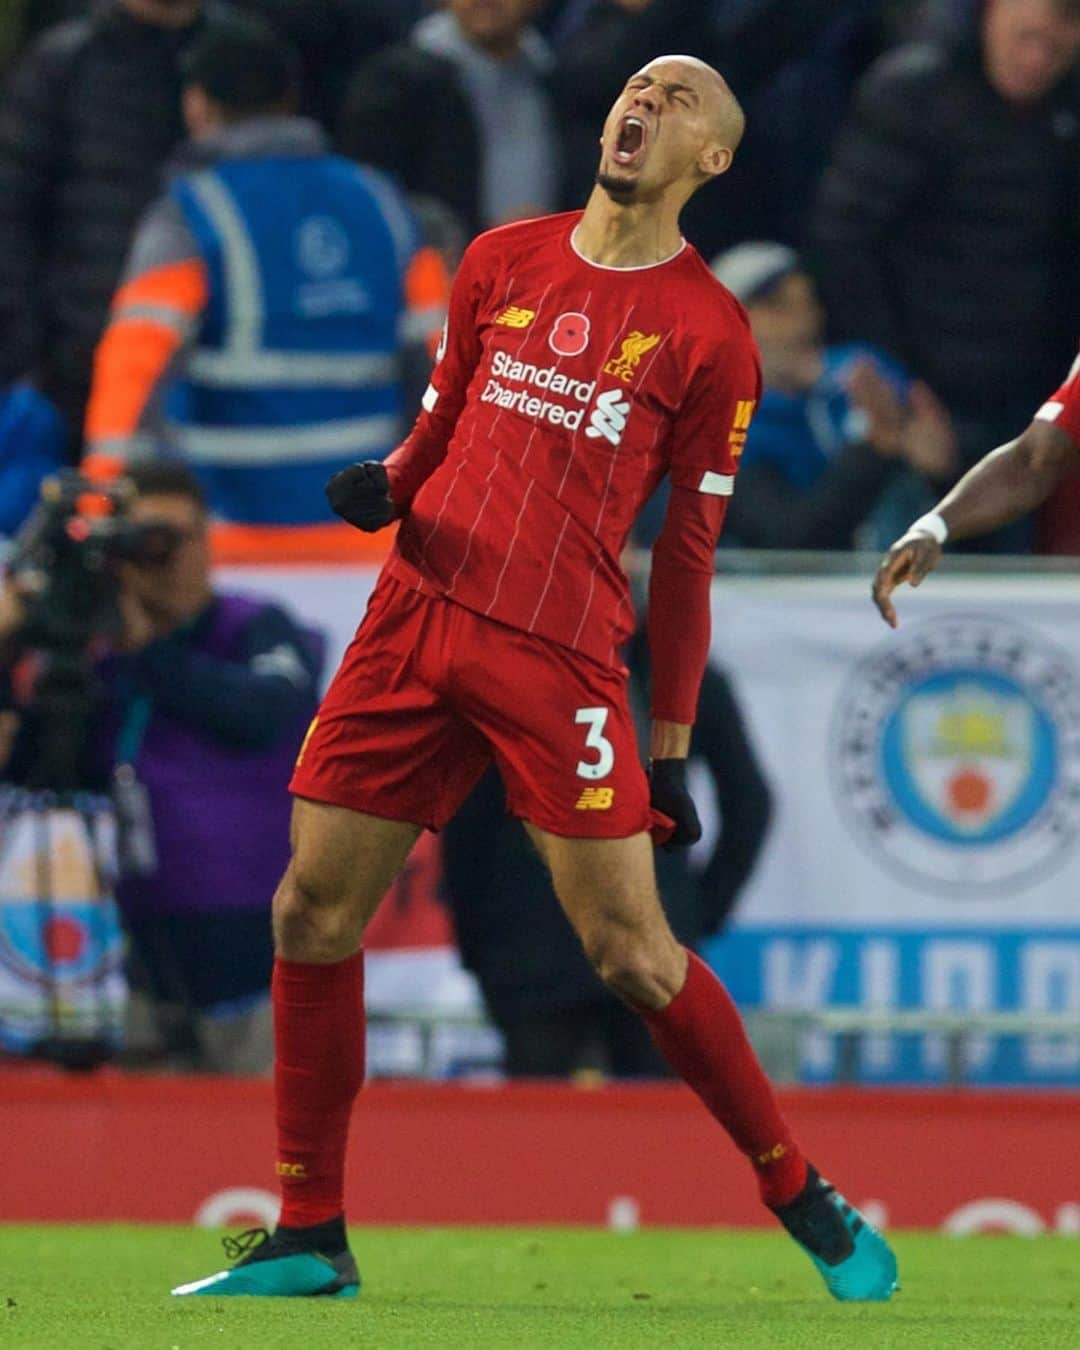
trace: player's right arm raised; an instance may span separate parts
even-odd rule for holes
[[[443,461],[482,350],[475,319],[484,288],[483,269],[476,263],[476,242],[466,251],[453,284],[446,328],[436,356],[436,364],[417,419],[408,438],[382,462],[370,461],[353,464],[331,477],[325,490],[333,512],[364,532],[375,532],[406,513],[417,491]]]
[[[875,576],[872,594],[879,612],[889,625],[896,628],[898,621],[892,597],[897,586],[905,582],[915,587],[938,565],[946,539],[977,536],[1014,521],[1040,505],[1077,460],[1080,443],[1080,359],[1065,386],[1041,411],[1018,438],[990,452],[964,476],[933,511],[915,521],[885,554]]]

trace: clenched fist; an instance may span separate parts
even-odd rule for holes
[[[375,532],[392,522],[397,514],[390,493],[388,476],[385,466],[379,462],[362,462],[351,465],[332,476],[326,485],[326,495],[332,510],[351,525],[365,532]]]
[[[686,781],[686,760],[681,758],[653,759],[648,770],[651,806],[674,822],[674,829],[663,845],[666,850],[692,845],[701,838],[702,829],[695,805],[690,795]]]

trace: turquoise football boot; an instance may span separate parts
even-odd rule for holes
[[[239,1258],[232,1268],[172,1289],[173,1296],[266,1296],[289,1297],[309,1296],[343,1298],[357,1297],[361,1283],[354,1258],[347,1247],[330,1255],[321,1252],[289,1233],[268,1234],[264,1228],[249,1229],[238,1237],[222,1239],[227,1257]]]
[[[804,1190],[794,1201],[773,1211],[785,1228],[810,1257],[834,1298],[841,1301],[887,1301],[898,1288],[896,1258],[883,1236],[810,1165]]]

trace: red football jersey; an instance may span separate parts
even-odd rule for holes
[[[1080,355],[1078,355],[1064,384],[1039,410],[1035,415],[1036,419],[1052,422],[1067,434],[1080,450]]]
[[[421,415],[410,437],[387,461],[395,501],[408,506],[387,568],[400,580],[610,664],[635,624],[620,556],[632,522],[666,472],[676,486],[715,496],[730,495],[746,431],[760,392],[760,363],[745,312],[688,243],[666,261],[648,267],[614,268],[592,264],[575,251],[572,237],[581,212],[508,225],[481,236],[469,247],[455,280],[446,333]]]

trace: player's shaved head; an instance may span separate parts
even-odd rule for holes
[[[655,57],[630,77],[608,114],[601,138],[601,158],[596,184],[615,202],[628,207],[666,193],[679,210],[697,189],[728,170],[746,125],[739,103],[719,72],[697,57],[681,54]]]
[[[656,76],[658,84],[671,84],[671,69],[681,66],[692,81],[694,89],[702,101],[703,108],[718,140],[734,154],[744,134],[746,122],[742,107],[725,79],[715,68],[699,58],[684,53],[655,57],[640,70],[641,75]]]

